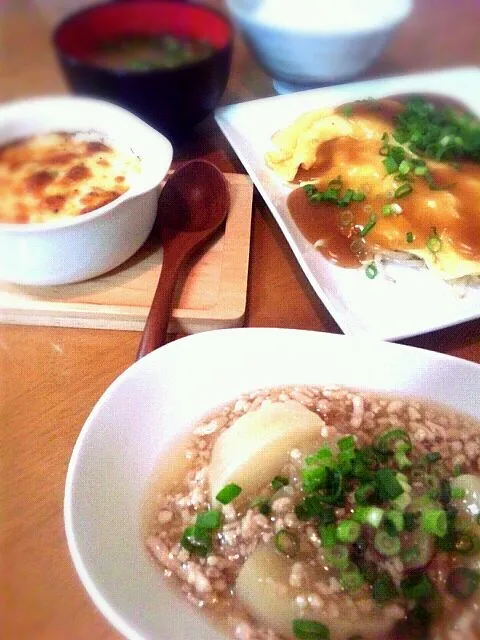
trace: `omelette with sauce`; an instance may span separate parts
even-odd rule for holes
[[[130,188],[132,179],[140,170],[140,160],[133,153],[120,151],[100,140],[74,133],[54,132],[16,140],[0,148],[0,223],[37,223],[75,217],[95,210],[117,199]]]
[[[272,139],[275,149],[266,154],[266,163],[280,178],[294,187],[288,198],[288,208],[299,230],[329,260],[342,267],[353,268],[365,264],[369,278],[376,277],[378,260],[421,260],[430,270],[446,280],[480,274],[480,122],[455,106],[439,105],[417,96],[406,100],[390,99],[357,101],[337,108],[305,113],[286,128],[275,133]]]

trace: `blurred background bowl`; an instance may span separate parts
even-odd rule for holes
[[[412,10],[412,0],[337,0],[332,3],[322,3],[317,0],[298,0],[289,3],[276,0],[225,0],[234,21],[259,64],[277,83],[277,91],[281,83],[289,83],[299,88],[317,86],[321,84],[346,81],[357,76],[369,67],[382,52],[396,30]]]
[[[81,10],[67,17],[54,29],[53,42],[58,60],[69,85],[75,93],[102,98],[118,104],[128,109],[169,137],[175,138],[187,136],[194,127],[212,112],[218,104],[226,87],[231,65],[233,29],[228,19],[209,7],[182,2],[155,0],[124,1],[99,4]],[[151,35],[167,34],[183,39],[205,40],[213,46],[213,52],[207,57],[175,68],[146,70],[105,68],[92,63],[92,56],[101,44],[126,35]]]

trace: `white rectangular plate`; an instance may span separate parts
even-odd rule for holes
[[[360,99],[385,97],[394,94],[411,92],[443,95],[458,100],[480,117],[480,68],[468,67],[379,79],[305,91],[226,106],[217,110],[215,116],[220,127],[257,187],[285,236],[297,260],[315,291],[345,334],[370,336],[385,340],[396,340],[457,324],[480,316],[480,285],[451,285],[439,280],[425,269],[395,265],[388,265],[382,276],[369,281],[363,269],[343,269],[329,262],[306,241],[295,225],[286,205],[286,197],[291,190],[265,165],[264,154],[273,148],[271,138],[275,131],[288,125],[297,117],[307,111]]]

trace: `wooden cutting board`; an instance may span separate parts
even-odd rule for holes
[[[144,326],[161,268],[162,250],[152,235],[138,252],[124,264],[107,274],[85,282],[49,287],[25,287],[0,281],[0,322],[7,324],[41,325],[142,331]],[[190,333],[206,330],[239,326],[243,324],[246,305],[252,206],[253,186],[248,176],[237,174],[225,174],[230,187],[231,205],[223,234],[215,239],[187,265],[179,280],[172,319],[169,326],[169,332]]]

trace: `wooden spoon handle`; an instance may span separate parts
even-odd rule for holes
[[[159,280],[145,325],[137,353],[136,359],[138,360],[152,351],[166,343],[168,325],[171,316],[172,304],[178,273],[182,264],[183,260],[175,259],[170,261],[165,253]]]

